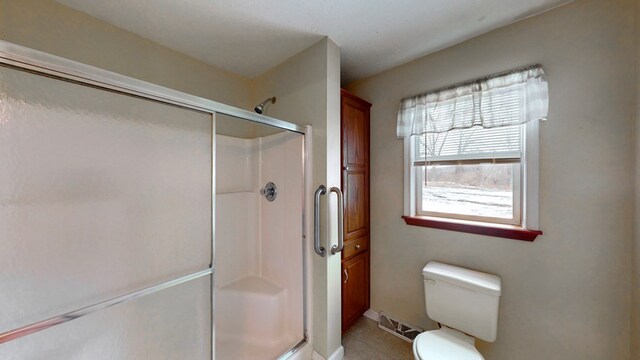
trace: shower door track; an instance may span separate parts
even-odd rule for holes
[[[18,45],[0,39],[0,66],[5,66],[82,85],[88,86],[210,114],[212,118],[212,136],[215,134],[215,114],[222,114],[297,133],[307,135],[306,127],[256,113],[140,80]],[[215,359],[214,324],[214,287],[213,278],[214,272],[213,259],[214,243],[212,243],[211,265],[206,269],[107,300],[5,332],[0,333],[0,344],[21,338],[29,335],[114,306],[205,276],[211,276],[212,301],[211,306],[212,359]],[[307,289],[306,277],[307,273],[306,246],[306,203],[303,196],[302,218],[303,264],[303,339],[277,359],[280,360],[288,359],[308,342]],[[214,238],[215,178],[213,175],[212,180],[212,242]],[[215,161],[215,136],[212,140],[212,161]],[[303,162],[303,183],[307,182]],[[212,172],[216,165],[212,163]],[[306,138],[302,139],[306,143]]]
[[[302,126],[221,103],[181,92],[98,68],[0,40],[0,63],[78,83],[97,87],[157,101],[207,113],[214,113],[223,114],[278,128],[295,132],[305,135],[306,129]]]

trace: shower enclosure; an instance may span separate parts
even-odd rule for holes
[[[294,132],[282,131],[262,125],[238,124],[238,120],[220,116],[217,123],[216,140],[216,254],[216,306],[222,310],[216,316],[216,355],[221,359],[274,359],[286,352],[304,337],[303,300],[303,225],[302,221],[304,185],[302,174],[304,157],[303,136]]]
[[[307,275],[308,247],[305,243],[305,138],[310,129],[206,100],[0,41],[0,284],[0,359],[295,359],[307,342]]]

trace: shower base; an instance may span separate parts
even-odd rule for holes
[[[216,341],[216,357],[222,359],[271,360],[276,359],[286,352],[297,342],[295,338],[291,336],[286,335],[271,344],[267,346],[263,344],[256,344],[241,340],[226,340]]]
[[[239,280],[221,287],[216,294],[216,309],[225,309],[216,313],[216,357],[222,359],[272,360],[278,358],[296,344],[301,339],[296,339],[288,330],[286,326],[286,290],[261,277],[255,276],[248,276]]]

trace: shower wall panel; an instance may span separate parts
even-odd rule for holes
[[[302,294],[303,290],[302,251],[303,169],[303,137],[298,134],[290,133],[282,133],[261,138],[260,184],[264,185],[271,180],[278,186],[278,196],[275,201],[270,202],[262,198],[260,202],[261,214],[261,242],[262,276],[287,290],[286,298],[288,311],[285,323],[289,332],[294,335],[302,335],[303,331],[303,303]]]
[[[260,271],[260,248],[257,219],[259,211],[258,207],[259,197],[255,192],[236,192],[216,195],[216,208],[220,210],[216,212],[216,243],[221,245],[216,246],[216,285],[221,287],[250,275],[258,275]]]
[[[183,109],[0,66],[0,263],[0,332],[9,330],[89,305],[208,267],[211,255],[211,142],[212,132],[210,115]],[[43,345],[21,346],[17,342],[33,344],[29,337],[17,341],[15,345],[0,345],[0,358],[40,359],[133,358],[156,358],[158,343],[177,344],[191,349],[184,358],[198,359],[210,351],[206,326],[210,318],[208,278],[170,290],[166,290],[111,310],[112,316],[93,314],[32,336]],[[193,330],[181,331],[187,322],[195,325]],[[140,304],[151,304],[145,313]],[[34,354],[35,349],[48,353]],[[103,342],[112,346],[93,345]],[[14,348],[25,352],[13,353]]]
[[[258,176],[258,170],[259,144],[254,140],[238,138],[220,135],[216,135],[216,256],[216,286],[221,287],[250,275],[260,275],[259,211]]]
[[[216,193],[221,194],[240,192],[256,191],[258,187],[258,143],[254,140],[220,135],[216,135]]]
[[[216,177],[217,181],[215,242],[216,254],[216,355],[231,359],[263,360],[278,358],[304,338],[303,295],[303,233],[302,229],[303,213],[303,135],[281,131],[276,134],[259,137],[250,140],[216,135]],[[273,202],[258,193],[269,181],[277,185],[277,195]],[[273,133],[273,129],[259,130],[263,134]]]

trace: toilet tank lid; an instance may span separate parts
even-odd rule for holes
[[[499,276],[459,267],[434,261],[430,261],[423,269],[423,278],[442,281],[473,290],[496,296],[501,296],[501,279]]]

